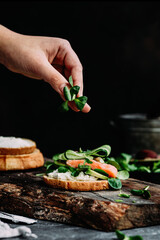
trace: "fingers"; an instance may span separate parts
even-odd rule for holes
[[[74,85],[78,85],[80,87],[79,96],[82,96],[83,94],[83,70],[82,65],[78,57],[71,47],[70,44],[67,49],[66,56],[65,54],[64,64],[66,69],[69,70],[70,74],[71,76],[72,74],[72,77]]]
[[[46,60],[44,64],[43,66],[42,64],[41,71],[41,77],[52,86],[53,89],[59,93],[63,100],[65,100],[63,93],[63,90],[66,85],[68,85],[68,82],[53,66]]]

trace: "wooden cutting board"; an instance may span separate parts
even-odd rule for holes
[[[141,189],[148,185],[150,186],[151,199],[146,200],[139,196],[132,196],[128,199],[119,197],[120,190],[116,191],[111,190],[90,192],[65,191],[51,188],[43,182],[42,178],[36,176],[37,173],[44,172],[43,168],[40,169],[24,171],[4,172],[0,172],[0,210],[16,214],[30,217],[38,219],[52,220],[65,223],[106,231],[113,231],[116,229],[126,229],[160,224],[160,185],[155,184],[133,179],[129,179],[123,182],[123,187],[121,191],[123,193],[130,193],[130,189]],[[116,199],[123,199],[123,202],[119,203],[115,202]]]

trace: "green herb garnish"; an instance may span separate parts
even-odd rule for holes
[[[63,166],[60,166],[58,169],[59,174],[60,173],[64,173],[68,171],[68,168]]]
[[[145,188],[141,190],[131,189],[131,191],[130,191],[133,195],[140,196],[141,196],[146,199],[149,199],[151,196],[150,192],[148,190],[149,186],[146,186]]]
[[[59,111],[62,112],[67,112],[69,110],[68,101],[74,101],[76,105],[77,108],[81,111],[82,111],[84,107],[87,102],[88,98],[86,96],[76,97],[80,89],[80,87],[76,85],[77,86],[73,86],[73,80],[71,75],[69,78],[69,82],[71,87],[69,90],[68,86],[65,86],[63,90],[63,93],[66,101],[60,105],[62,106],[59,107]]]
[[[118,230],[116,230],[116,234],[118,239],[121,240],[143,240],[143,239],[140,235],[132,236],[126,236],[125,234]]]
[[[130,198],[130,194],[121,193],[117,196],[125,198]]]
[[[120,199],[116,199],[115,202],[122,202],[124,201]]]

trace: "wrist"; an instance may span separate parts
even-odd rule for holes
[[[13,53],[11,52],[15,49],[13,48],[12,47],[14,42],[16,37],[18,37],[15,35],[19,35],[18,34],[10,30],[2,25],[0,25],[0,63],[6,66],[7,66],[7,61],[8,57]]]

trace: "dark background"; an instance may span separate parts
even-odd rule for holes
[[[71,45],[79,57],[83,65],[84,71],[84,95],[88,96],[88,102],[92,107],[91,112],[87,114],[81,113],[76,113],[71,110],[67,113],[59,113],[57,109],[62,102],[58,94],[52,89],[50,85],[42,81],[30,79],[21,75],[10,72],[4,66],[0,65],[0,136],[12,136],[29,138],[35,140],[38,146],[46,157],[50,157],[55,153],[64,151],[68,149],[77,149],[81,147],[85,149],[91,149],[104,144],[111,144],[113,155],[124,149],[123,138],[119,132],[110,125],[110,120],[116,119],[119,114],[126,113],[134,113],[139,112],[146,113],[150,111],[160,112],[159,106],[160,102],[159,92],[160,82],[160,2],[147,2],[81,1],[34,1],[30,2],[12,1],[0,2],[0,22],[5,26],[17,32],[29,35],[36,35],[58,37],[64,38],[70,41]]]

